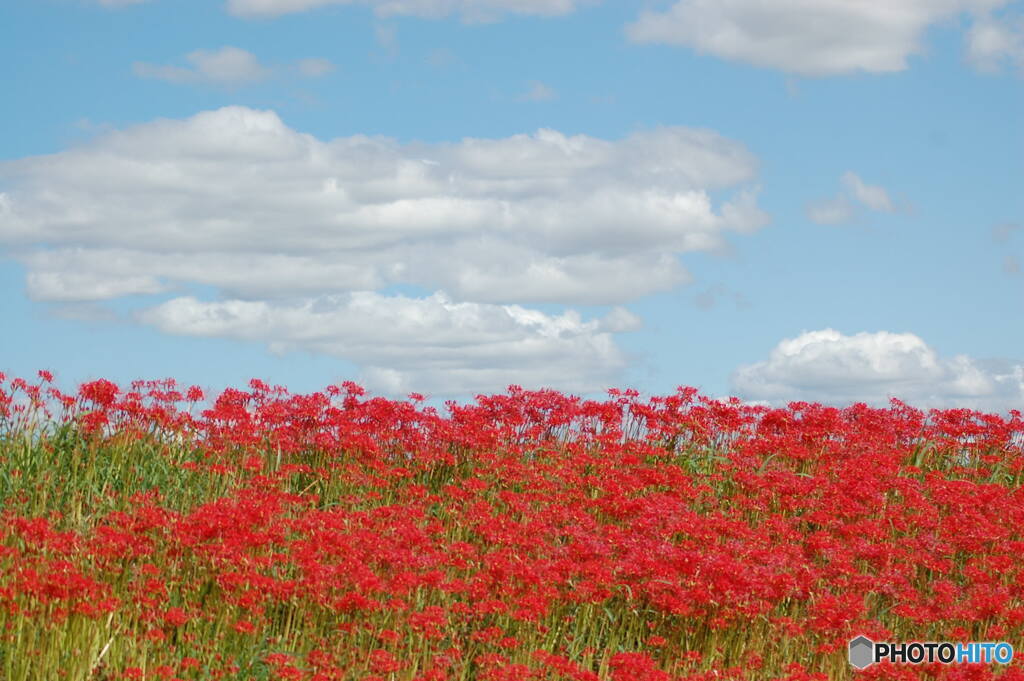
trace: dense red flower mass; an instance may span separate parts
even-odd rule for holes
[[[65,396],[42,371],[39,383],[0,379],[0,679],[282,679],[312,681],[574,680],[588,681],[808,680],[850,678],[846,643],[859,633],[880,641],[1018,641],[1024,626],[1024,500],[1021,414],[1003,416],[960,410],[922,412],[896,401],[887,409],[794,403],[783,410],[711,400],[690,389],[644,401],[633,391],[597,401],[517,388],[438,412],[417,395],[404,402],[369,397],[354,383],[303,396],[254,380],[247,391],[228,389],[201,410],[202,390],[165,381],[133,383],[127,390],[101,379]],[[861,679],[1024,679],[1021,664],[877,665],[855,675]]]

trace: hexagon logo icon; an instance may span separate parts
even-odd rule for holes
[[[873,664],[873,653],[874,643],[866,637],[862,635],[852,639],[849,643],[849,661],[851,665],[858,670],[862,670]]]

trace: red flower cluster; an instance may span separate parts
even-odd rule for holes
[[[439,412],[416,395],[406,402],[367,397],[354,383],[303,396],[253,380],[248,391],[227,390],[196,415],[201,389],[178,390],[173,381],[137,382],[126,391],[105,380],[82,385],[75,397],[59,392],[44,371],[38,384],[0,380],[0,679],[289,679],[294,681],[520,679],[591,681],[812,680],[849,677],[845,644],[858,634],[889,641],[1018,641],[1024,627],[1024,506],[1021,414],[1003,417],[964,410],[922,412],[896,401],[887,409],[794,403],[782,410],[711,400],[690,389],[644,401],[630,391],[599,401],[517,388]],[[864,679],[1024,679],[1019,663],[1008,666],[877,665],[857,675]]]

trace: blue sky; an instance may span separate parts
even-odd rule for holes
[[[800,0],[680,0],[634,3],[593,0],[9,0],[0,7],[0,75],[7,103],[0,113],[0,277],[4,326],[0,371],[25,377],[47,368],[67,382],[172,377],[216,389],[257,377],[304,392],[352,378],[380,394],[463,398],[517,384],[595,395],[612,386],[665,394],[681,384],[755,401],[885,402],[892,395],[923,406],[1024,408],[1024,126],[1024,3],[1001,0],[822,0],[809,10]]]

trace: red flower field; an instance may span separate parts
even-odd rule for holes
[[[202,390],[177,388],[173,381],[139,382],[125,389],[103,380],[82,385],[75,396],[60,393],[43,371],[38,381],[0,379],[0,675],[2,681],[145,679],[278,679],[310,681],[574,680],[661,681],[860,679],[1024,679],[1024,664],[878,664],[856,673],[847,661],[847,642],[859,633],[879,641],[1019,641],[1024,627],[1024,421],[1016,411],[1005,417],[963,410],[922,412],[895,401],[886,409],[794,403],[781,410],[710,400],[689,389],[647,400],[613,390],[606,402],[518,389],[437,411],[413,394],[407,402],[366,397],[354,383],[303,396],[253,380],[248,391],[227,390],[201,409]]]

